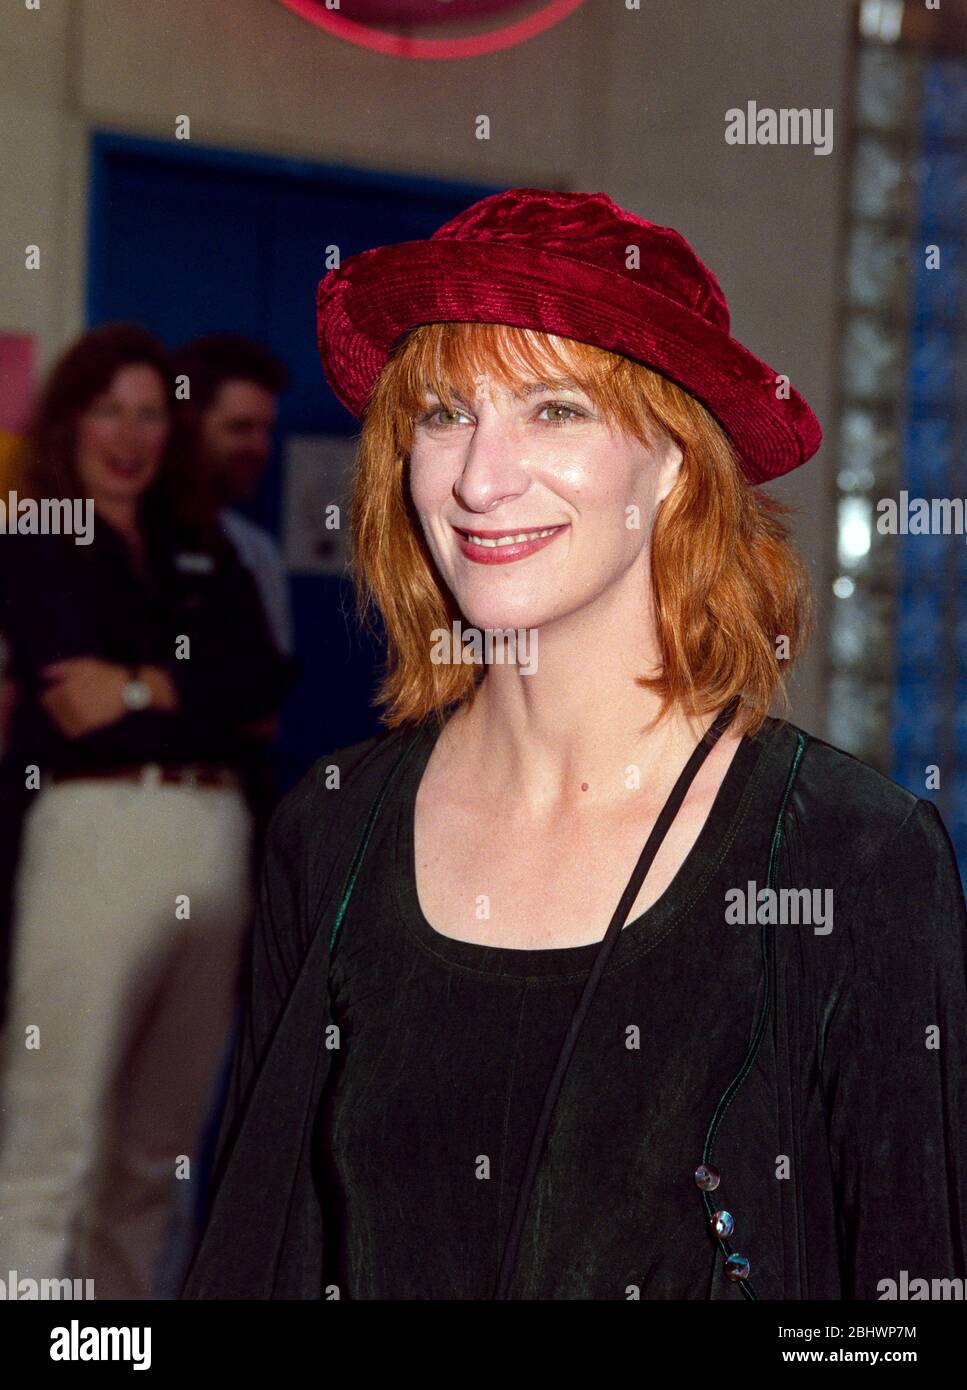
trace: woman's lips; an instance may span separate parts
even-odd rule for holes
[[[476,563],[487,565],[510,563],[530,555],[552,543],[568,527],[566,523],[555,527],[526,528],[516,531],[493,532],[484,530],[476,531],[470,534],[494,541],[505,536],[526,535],[534,537],[523,541],[503,541],[498,544],[486,545],[470,540],[463,530],[455,529],[461,553],[468,559]],[[545,531],[551,534],[536,536],[536,531]]]
[[[128,480],[134,479],[143,473],[145,469],[145,464],[141,461],[129,463],[114,459],[106,459],[105,464],[108,471],[114,476]]]

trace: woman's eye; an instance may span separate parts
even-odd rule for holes
[[[565,402],[549,402],[538,408],[537,416],[543,415],[545,411],[566,412],[566,416],[548,419],[544,422],[554,425],[567,425],[575,418],[586,418],[585,412],[576,408]],[[450,411],[443,407],[438,407],[423,415],[419,421],[420,425],[431,428],[447,428],[447,423],[440,421],[439,416],[449,416],[454,419],[464,412]]]
[[[583,412],[565,402],[549,402],[540,408],[540,414],[546,410],[557,411],[565,411],[569,412],[569,417],[580,418],[584,416]],[[570,418],[566,419],[559,418],[549,420],[548,423],[561,425],[570,423]]]
[[[450,411],[443,407],[438,407],[423,415],[420,419],[419,423],[423,426],[445,428],[446,426],[440,424],[438,417],[442,415],[456,416],[462,413]]]

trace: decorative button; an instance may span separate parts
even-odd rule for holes
[[[734,1220],[731,1214],[725,1210],[716,1211],[711,1219],[711,1226],[716,1236],[725,1238],[731,1235],[734,1229]]]
[[[750,1265],[748,1259],[739,1253],[733,1253],[726,1258],[724,1273],[731,1281],[740,1281],[748,1278],[750,1271]]]
[[[695,1171],[694,1177],[697,1186],[701,1189],[707,1191],[715,1190],[719,1185],[721,1177],[720,1173],[713,1165],[701,1164]]]

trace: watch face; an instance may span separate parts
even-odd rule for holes
[[[130,710],[140,710],[146,708],[150,701],[150,689],[144,681],[138,680],[131,680],[123,687],[123,700],[126,707]]]

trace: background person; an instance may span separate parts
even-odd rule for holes
[[[175,355],[176,374],[188,378],[190,397],[177,403],[182,425],[194,435],[200,471],[215,503],[222,532],[254,579],[276,645],[283,654],[293,655],[294,639],[288,576],[281,549],[272,534],[234,508],[234,503],[253,501],[272,453],[279,395],[289,383],[288,368],[271,350],[254,340],[232,332],[203,335],[188,341]],[[261,755],[250,760],[248,790],[254,817],[252,848],[253,872],[258,872],[268,819],[278,796],[277,772],[269,749],[279,730],[278,717],[253,722],[247,729]],[[293,680],[298,670],[293,656]]]
[[[153,1289],[185,1162],[192,1163],[234,1013],[240,962],[249,924],[252,816],[243,785],[252,747],[245,725],[274,717],[292,675],[266,624],[253,579],[220,533],[188,442],[172,424],[172,364],[156,338],[133,324],[110,324],[87,333],[55,364],[38,403],[29,441],[28,490],[35,497],[82,497],[94,501],[94,543],[78,547],[69,535],[5,536],[1,626],[10,645],[18,695],[0,775],[7,815],[23,811],[21,850],[14,887],[9,1001],[0,1064],[0,1265],[31,1277],[93,1277],[97,1297],[144,1298]]]
[[[287,654],[294,649],[287,572],[276,538],[233,508],[235,503],[253,501],[272,452],[273,431],[277,420],[277,398],[289,382],[287,366],[264,345],[240,335],[224,333],[201,336],[185,344],[176,355],[177,372],[189,377],[190,398],[180,406],[196,427],[201,462],[211,481],[220,509],[220,522],[242,561],[254,575],[278,647]]]

